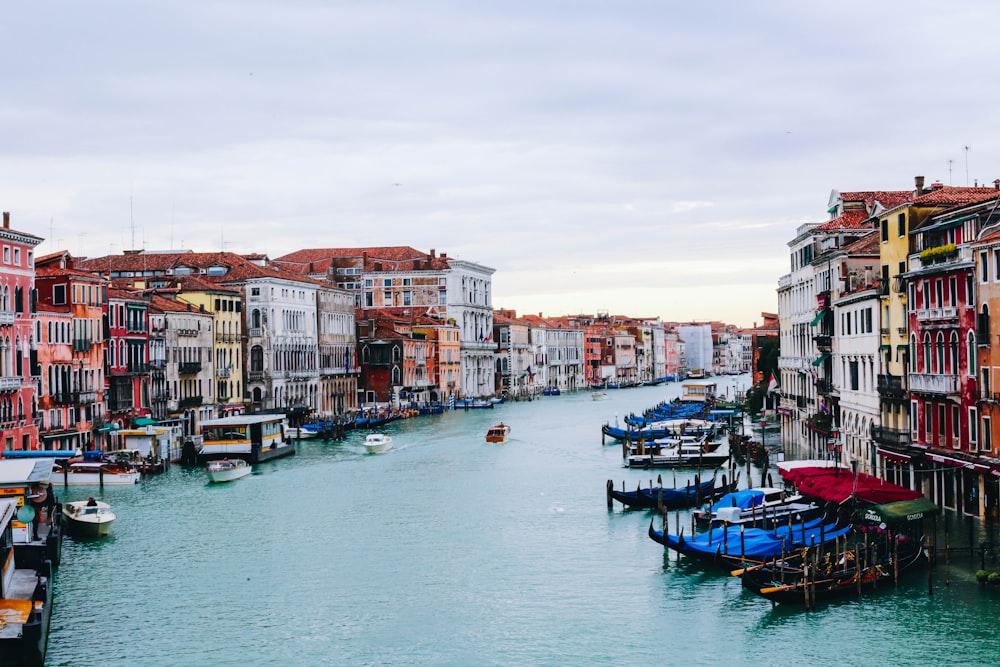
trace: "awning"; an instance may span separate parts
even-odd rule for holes
[[[887,344],[883,344],[879,346],[879,351],[882,352],[891,352],[891,345]]]
[[[145,417],[140,417],[133,420],[134,426],[139,427],[151,426],[158,425],[159,422],[151,418]]]
[[[921,233],[932,231],[943,230],[955,227],[963,223],[968,220],[978,217],[976,214],[972,214],[955,218],[939,220],[930,225],[925,228],[920,229]]]
[[[911,457],[907,455],[879,448],[877,450],[877,455],[893,461],[906,462],[911,462]]]
[[[825,310],[820,311],[811,322],[811,326],[817,326],[821,322],[825,315],[827,311]]]
[[[880,521],[888,523],[897,523],[903,521],[915,521],[920,520],[927,516],[932,516],[938,514],[940,510],[936,504],[926,497],[922,497],[912,500],[898,501],[875,506],[866,510],[864,514],[865,519],[871,521]]]
[[[900,352],[908,353],[909,349],[909,344],[898,344],[896,347],[896,361],[899,361],[900,357]]]
[[[819,357],[812,362],[812,366],[818,366],[824,363],[828,359],[832,356],[828,353],[824,353]]]
[[[119,430],[119,426],[114,423],[108,423],[103,426],[97,429],[97,433],[106,433],[113,432]]]
[[[961,460],[952,458],[928,452],[924,455],[929,459],[935,462],[958,467],[965,467],[968,462]]]

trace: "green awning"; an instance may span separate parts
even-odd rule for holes
[[[937,505],[924,496],[913,500],[893,502],[874,506],[866,510],[864,516],[866,520],[897,523],[904,521],[916,521],[928,516],[936,515],[940,511]]]
[[[97,429],[97,432],[102,434],[112,432],[119,430],[118,425],[113,423],[109,423]]]
[[[832,356],[828,353],[824,353],[819,357],[812,362],[812,366],[818,366],[824,363],[828,359]]]
[[[880,353],[881,352],[891,352],[891,345],[887,344],[881,344],[879,348]]]
[[[145,417],[140,417],[133,420],[134,426],[139,427],[151,426],[158,425],[159,422],[151,418]]]
[[[820,311],[812,321],[810,326],[817,326],[821,322],[827,312],[825,308],[824,310]]]

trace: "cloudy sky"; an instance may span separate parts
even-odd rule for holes
[[[441,252],[494,268],[493,305],[549,315],[601,311],[674,320],[717,319],[749,326],[777,307],[775,284],[789,266],[787,245],[799,223],[823,220],[830,190],[911,189],[915,174],[956,186],[1000,178],[997,66],[999,9],[991,2],[673,2],[662,0],[339,2],[332,0],[52,1],[11,4],[4,9],[0,76],[0,209],[12,212],[12,227],[47,238],[38,253],[64,249],[89,257],[130,248],[252,251],[277,256],[304,247],[402,245]]]

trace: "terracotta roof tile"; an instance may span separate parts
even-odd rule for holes
[[[867,222],[870,218],[867,212],[862,210],[846,210],[842,215],[834,219],[821,224],[814,228],[813,231],[833,231],[845,229],[861,229],[870,226]]]

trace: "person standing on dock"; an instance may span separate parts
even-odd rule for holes
[[[48,494],[45,488],[36,483],[31,488],[27,497],[34,512],[34,515],[31,521],[33,540],[40,540],[38,529],[42,511],[46,504],[46,499]]]

